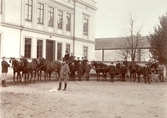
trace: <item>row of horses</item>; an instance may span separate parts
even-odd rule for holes
[[[121,63],[125,65],[126,69],[127,69],[126,78],[130,78],[130,81],[136,81],[137,78],[140,79],[144,72],[143,73],[144,66],[139,65],[135,63],[136,64],[132,64],[132,62],[130,62],[126,61],[128,62],[124,62],[122,63],[121,61]],[[101,79],[103,80],[101,81],[103,81],[107,80],[108,68],[109,70],[109,65],[106,64],[99,61],[91,61],[91,64],[95,71],[96,71],[96,75],[98,82]],[[147,63],[147,65],[150,71],[150,75],[156,75],[151,73],[155,73],[155,70],[157,70],[159,65],[157,64],[159,63]],[[121,81],[121,73],[120,69],[121,69],[120,63],[117,63],[115,67],[115,75],[119,81],[120,79]],[[117,65],[117,64],[119,64],[118,68]],[[101,78],[101,74],[102,74],[102,78]],[[138,81],[140,81],[139,79]]]
[[[55,71],[57,80],[59,79],[60,74],[59,74],[61,67],[61,62],[59,61],[53,61],[51,62],[47,60],[44,58],[37,58],[39,59],[34,58],[30,61],[23,57],[19,59],[13,58],[14,57],[10,58],[10,60],[11,63],[13,68],[13,82],[21,82],[21,79],[24,78],[24,82],[27,83],[32,81],[41,80],[42,78],[42,70],[44,73],[44,80],[47,81],[51,80],[51,77],[53,71],[54,73]],[[93,70],[94,69],[96,72],[97,81],[101,79],[101,73],[102,75],[102,80],[107,80],[107,77],[109,65],[106,64],[101,62],[102,61],[90,61],[90,64]],[[136,79],[136,75],[142,75],[143,66],[136,64],[132,67],[132,63],[131,62],[127,62],[123,64],[126,66],[127,70],[127,76],[131,78]],[[119,80],[121,80],[120,66],[119,68],[116,67],[115,75],[116,75]],[[153,64],[150,64],[149,67],[152,68]],[[133,79],[132,81],[134,81]]]
[[[44,80],[46,81],[51,80],[51,76],[52,72],[56,72],[58,75],[61,67],[61,62],[57,61],[50,62],[43,58],[38,58],[40,59],[33,58],[30,63],[26,58],[23,57],[19,59],[17,59],[13,57],[11,57],[9,61],[12,65],[13,71],[13,80],[14,84],[16,81],[17,83],[22,81],[22,78],[24,78],[24,82],[27,83],[31,82],[32,81],[41,80],[42,70],[44,73]]]

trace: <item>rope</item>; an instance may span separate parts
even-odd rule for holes
[[[90,91],[79,84],[75,81],[74,81],[76,84],[87,91]]]

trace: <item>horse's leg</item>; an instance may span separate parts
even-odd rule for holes
[[[97,71],[96,73],[97,77],[97,81],[101,80],[100,79],[99,77],[100,73]]]
[[[23,76],[25,84],[26,84],[26,74],[27,73],[23,72]]]
[[[19,83],[18,78],[18,73],[17,71],[16,80],[17,78],[17,83]]]
[[[15,70],[13,70],[13,83],[15,83]]]
[[[49,82],[51,80],[51,76],[52,72],[50,72],[49,75]]]
[[[36,79],[36,73],[37,75],[36,71],[37,72],[35,69],[34,74],[34,83]]]

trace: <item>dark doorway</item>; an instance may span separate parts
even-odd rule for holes
[[[50,40],[47,40],[46,43],[46,60],[51,61],[55,60],[55,42]]]

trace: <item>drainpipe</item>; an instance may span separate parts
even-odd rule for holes
[[[23,29],[22,22],[22,0],[21,1],[21,6],[20,10],[21,8],[20,12],[21,10],[20,21],[20,40],[19,53],[19,59],[21,56],[21,41],[22,37],[21,39],[22,35],[22,27]]]
[[[76,13],[75,15],[76,7],[76,1],[78,0],[74,0],[74,13],[73,26],[73,53],[75,56],[75,17]]]

